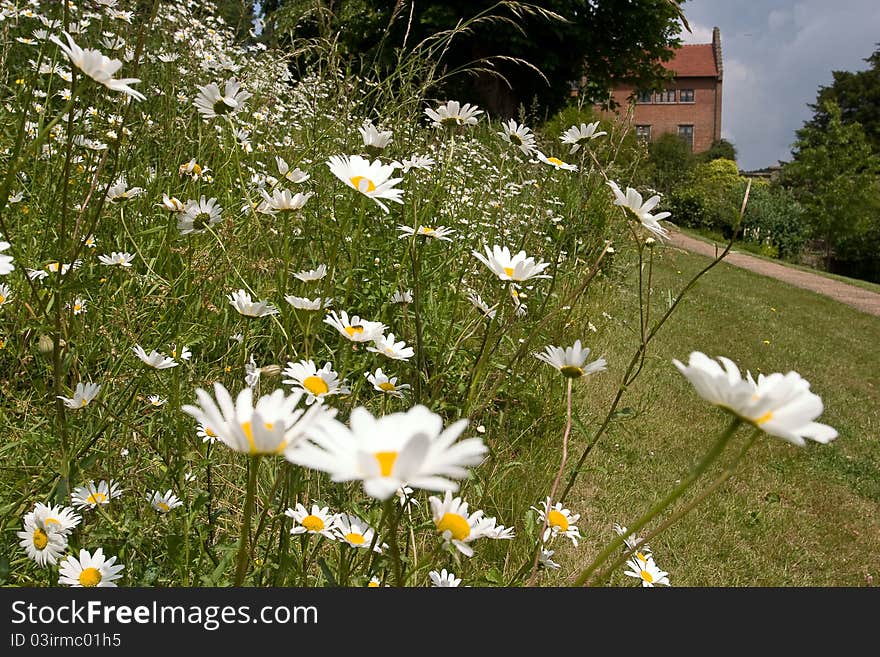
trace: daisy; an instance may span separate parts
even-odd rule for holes
[[[316,311],[329,308],[333,303],[335,299],[331,298],[323,299],[319,297],[315,299],[290,295],[283,297],[290,305],[296,309],[310,311]]]
[[[182,506],[183,502],[174,494],[170,488],[163,495],[158,491],[152,491],[146,495],[146,499],[155,510],[161,513],[167,513],[176,508]]]
[[[77,260],[73,263],[66,263],[62,264],[57,262],[51,262],[46,266],[46,270],[51,273],[57,273],[60,271],[61,275],[66,275],[71,268],[75,270],[81,266],[82,262],[81,260]]]
[[[43,523],[47,528],[51,528],[66,535],[70,534],[75,527],[81,522],[81,517],[72,507],[50,506],[41,503],[37,503],[33,511],[26,515],[25,519],[31,516]]]
[[[178,220],[177,227],[182,235],[204,232],[207,227],[215,225],[222,221],[222,213],[223,209],[218,203],[216,198],[207,199],[203,194],[199,200],[188,200],[178,214]]]
[[[321,263],[317,268],[310,270],[305,270],[293,273],[292,275],[299,280],[305,282],[310,282],[323,279],[327,273],[327,266]]]
[[[386,336],[384,335],[376,337],[373,345],[367,347],[367,351],[379,353],[393,360],[407,360],[415,355],[413,347],[407,347],[405,341],[395,341],[395,336],[392,332]]]
[[[392,496],[403,485],[435,491],[456,491],[459,485],[452,480],[467,476],[467,467],[479,464],[487,450],[480,438],[469,438],[455,443],[468,423],[463,418],[444,429],[442,417],[417,404],[407,412],[393,413],[376,418],[362,406],[352,410],[348,427],[337,421],[325,423],[287,454],[287,459],[298,465],[330,473],[333,482],[363,480],[365,492],[372,497],[384,500]]]
[[[131,263],[136,255],[125,252],[113,252],[109,255],[99,255],[98,259],[102,264],[111,266],[116,265],[124,267],[131,267]]]
[[[435,109],[425,108],[425,114],[432,120],[434,127],[448,127],[466,125],[475,125],[478,121],[477,116],[484,112],[476,107],[466,103],[462,107],[458,101],[448,101],[447,103],[439,106]]]
[[[240,85],[234,78],[225,83],[223,92],[221,92],[219,86],[214,82],[198,87],[199,92],[192,103],[205,120],[211,119],[221,115],[234,113],[242,109],[244,101],[251,97],[250,93],[242,89]]]
[[[559,564],[552,559],[556,551],[543,548],[541,548],[539,559],[539,564],[547,569],[556,570],[561,568],[560,564]]]
[[[324,398],[333,395],[345,395],[351,393],[344,380],[340,381],[338,373],[333,371],[331,362],[327,362],[323,368],[318,369],[312,360],[301,360],[296,363],[288,362],[287,367],[282,372],[289,379],[284,379],[283,383],[291,385],[298,389],[303,390],[307,395],[306,404],[311,406],[315,401],[323,402]]]
[[[287,162],[283,158],[276,156],[276,164],[280,175],[290,182],[297,184],[307,181],[311,176],[298,168],[291,170]]]
[[[537,150],[535,137],[530,128],[519,124],[513,119],[511,119],[501,125],[504,131],[497,133],[503,140],[516,146],[524,155],[529,156]]]
[[[622,537],[628,550],[635,550],[638,548],[643,552],[649,555],[651,554],[651,548],[646,544],[641,544],[642,539],[634,534],[628,532],[626,527],[615,523],[612,528],[618,535]],[[636,556],[640,558],[644,558],[637,554]]]
[[[381,150],[387,147],[392,140],[392,131],[379,131],[370,119],[366,119],[359,131],[362,137],[364,146],[372,149]]]
[[[454,574],[444,569],[438,573],[437,571],[430,571],[429,574],[433,587],[459,587],[462,581],[460,578],[456,578]]]
[[[94,235],[90,235],[84,240],[83,244],[88,248],[92,249],[96,248],[97,239]]]
[[[166,356],[162,353],[152,350],[148,355],[140,345],[135,345],[132,349],[138,358],[147,365],[156,369],[166,369],[176,367],[179,363],[172,358]]]
[[[390,302],[393,303],[408,304],[413,302],[413,294],[412,290],[399,290],[394,293],[390,299]]]
[[[158,395],[153,394],[148,396],[148,402],[154,407],[160,407],[166,403],[167,399],[162,398]]]
[[[659,585],[670,586],[667,572],[660,570],[658,566],[654,563],[653,557],[649,555],[643,560],[636,558],[627,561],[626,564],[630,569],[623,574],[641,580],[642,587],[653,587]]]
[[[488,245],[485,249],[485,256],[476,251],[471,253],[484,264],[503,281],[523,281],[533,278],[551,278],[540,273],[551,264],[542,262],[536,263],[533,257],[526,257],[525,251],[520,251],[512,257],[508,248],[495,245],[490,252]]]
[[[125,568],[122,564],[114,565],[117,557],[105,558],[102,549],[98,548],[93,554],[84,549],[80,550],[78,559],[70,554],[65,560],[61,562],[59,572],[59,584],[64,584],[76,587],[116,587],[115,580],[121,578],[121,571]]]
[[[64,402],[64,405],[71,409],[79,409],[86,406],[97,397],[101,389],[101,385],[92,383],[85,383],[79,382],[76,387],[72,398],[63,397],[59,395],[58,398]]]
[[[313,195],[313,192],[292,194],[287,190],[274,189],[271,196],[266,191],[261,189],[260,192],[264,199],[257,207],[255,211],[266,214],[274,214],[280,212],[292,212],[300,210]]]
[[[121,92],[137,100],[145,100],[145,96],[132,88],[128,84],[138,83],[141,79],[131,78],[114,79],[113,75],[121,68],[122,64],[121,60],[108,58],[96,49],[81,49],[73,40],[70,34],[63,32],[69,44],[62,43],[58,37],[53,36],[49,39],[59,46],[65,53],[73,64],[89,77],[108,88],[112,90]]]
[[[497,312],[497,304],[490,308],[486,302],[479,295],[472,291],[468,296],[469,301],[485,316],[490,319],[494,319]]]
[[[306,533],[311,534],[319,534],[331,540],[338,540],[335,532],[337,515],[329,513],[329,507],[320,508],[317,504],[313,504],[310,512],[301,503],[297,503],[295,509],[289,508],[285,511],[285,515],[293,519],[296,523],[290,532],[293,536]]]
[[[118,178],[116,182],[107,189],[107,199],[112,202],[130,199],[138,196],[144,192],[143,188],[138,187],[128,188],[126,179],[124,175],[123,175]]]
[[[452,241],[449,235],[455,232],[455,230],[440,226],[435,227],[419,225],[415,230],[411,227],[400,225],[397,229],[402,233],[399,237],[400,240],[415,235],[446,241]]]
[[[83,299],[76,297],[71,305],[69,306],[72,311],[74,315],[78,315],[82,314],[86,311],[87,305]]]
[[[578,166],[566,163],[558,158],[554,157],[549,157],[549,158],[539,151],[537,151],[536,154],[537,158],[542,162],[553,167],[558,170],[560,169],[568,171],[576,171]]]
[[[204,176],[210,169],[207,167],[203,167],[197,163],[196,159],[192,158],[191,160],[180,165],[179,169],[179,173],[181,176],[185,175],[189,176],[193,181],[198,180]]]
[[[383,372],[381,368],[377,368],[375,373],[366,372],[365,376],[370,384],[372,384],[376,391],[399,398],[405,397],[403,391],[411,388],[410,384],[397,384],[398,377],[389,377]]]
[[[408,173],[411,169],[430,170],[435,165],[435,161],[432,157],[416,155],[411,158],[404,158],[401,165],[403,174]]]
[[[586,145],[591,140],[607,134],[605,131],[596,132],[600,122],[596,121],[588,124],[581,123],[580,126],[573,125],[563,133],[560,138],[563,144],[571,144],[570,154],[576,153],[581,147]]]
[[[12,272],[15,268],[13,264],[14,257],[0,253],[0,275],[6,275]],[[8,242],[4,241],[0,241],[0,252],[7,250],[12,245]]]
[[[336,525],[335,529],[337,538],[356,548],[369,548],[373,541],[376,532],[365,522],[353,515],[349,514],[338,514],[336,521]],[[373,550],[380,554],[385,544],[380,546],[378,540]]]
[[[659,222],[672,214],[668,212],[663,212],[653,215],[649,213],[661,200],[660,195],[655,195],[643,202],[642,194],[628,186],[625,195],[614,181],[607,181],[615,196],[614,204],[622,207],[649,231],[661,239],[668,238],[669,234],[667,230],[660,225]]]
[[[105,480],[101,480],[96,488],[93,480],[89,481],[85,486],[76,487],[71,494],[72,505],[81,509],[88,507],[93,509],[100,505],[106,505],[110,503],[111,499],[118,497],[122,494],[122,490],[115,481],[111,479],[109,483]]]
[[[192,357],[192,353],[190,349],[185,345],[180,349],[180,353],[178,355],[178,350],[176,344],[171,344],[170,346],[171,356],[174,358],[179,358],[183,360],[189,361]]]
[[[234,293],[227,295],[230,303],[240,314],[250,317],[262,317],[276,314],[280,311],[267,301],[262,301],[254,302],[249,293],[242,289],[240,289]]]
[[[338,316],[335,310],[330,313],[323,321],[334,328],[342,335],[353,342],[369,342],[382,335],[382,332],[389,327],[382,323],[363,320],[357,315],[349,317],[346,311],[340,311]]]
[[[403,178],[391,178],[395,167],[391,165],[384,165],[378,159],[371,162],[357,155],[347,156],[334,155],[330,157],[327,164],[334,175],[350,187],[360,192],[375,201],[387,215],[389,208],[379,200],[384,199],[402,204],[402,190],[394,187]]]
[[[539,513],[539,522],[543,525],[546,517],[547,526],[541,540],[546,543],[560,534],[571,539],[573,545],[577,547],[580,536],[579,531],[575,524],[580,518],[580,514],[572,514],[570,510],[563,507],[562,503],[558,502],[548,510],[550,503],[550,497],[541,502],[542,509],[532,506],[531,508]]]
[[[805,446],[805,438],[824,444],[833,440],[839,434],[832,427],[813,421],[824,411],[821,398],[809,390],[810,384],[796,372],[791,371],[786,374],[775,373],[765,376],[760,373],[756,382],[749,372],[744,380],[737,366],[727,358],[721,357],[717,358],[724,366],[700,352],[692,352],[687,366],[674,359],[673,363],[690,382],[701,397],[713,404],[731,412],[743,420],[771,435],[778,437],[799,446]]]
[[[410,486],[400,486],[395,492],[395,494],[398,498],[401,507],[416,506],[416,507],[420,506],[419,502],[413,497],[414,491]]]
[[[429,497],[433,522],[445,546],[453,546],[460,552],[468,557],[473,556],[474,552],[470,544],[480,538],[486,537],[486,532],[495,526],[495,518],[485,518],[482,509],[468,514],[468,504],[458,497],[453,498],[451,492],[447,491],[442,501],[437,497],[433,496]]]
[[[332,418],[336,413],[318,404],[308,409],[298,408],[303,395],[298,390],[286,396],[282,389],[261,397],[253,405],[253,389],[245,387],[234,401],[225,387],[220,382],[214,382],[215,401],[204,389],[195,390],[200,406],[184,405],[181,410],[195,418],[204,428],[209,427],[218,439],[234,451],[253,455],[278,454],[286,451],[317,425]]]
[[[603,357],[585,365],[590,353],[590,348],[582,348],[580,340],[576,340],[573,346],[564,348],[552,346],[547,346],[544,353],[532,353],[536,358],[553,366],[568,378],[578,378],[605,370],[607,362]]]
[[[197,433],[198,437],[202,438],[202,442],[207,442],[213,444],[217,439],[217,435],[211,428],[204,424],[200,424]]]
[[[54,565],[67,549],[67,534],[49,525],[30,512],[24,518],[22,531],[16,533],[20,541],[19,545],[24,548],[28,556],[40,566]]]

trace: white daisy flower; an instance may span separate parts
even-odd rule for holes
[[[78,315],[82,314],[86,312],[87,306],[86,301],[79,297],[76,297],[71,305],[69,306],[74,315]]]
[[[275,156],[276,164],[280,175],[291,183],[297,184],[307,181],[311,176],[298,168],[291,170],[287,162],[281,156]]]
[[[130,78],[114,79],[113,75],[121,68],[122,64],[120,60],[106,57],[100,51],[93,49],[82,49],[74,41],[69,33],[63,32],[68,42],[67,46],[55,36],[50,37],[51,41],[58,45],[65,53],[73,64],[86,75],[109,89],[121,92],[137,100],[145,100],[145,96],[128,85],[140,82],[138,78]]]
[[[172,358],[179,358],[183,360],[189,361],[192,357],[192,353],[190,349],[185,345],[180,349],[180,353],[178,353],[177,344],[170,344],[170,350]]]
[[[291,295],[288,295],[283,298],[294,308],[301,310],[312,311],[316,311],[329,308],[334,302],[333,298],[322,299],[320,297],[313,299]]]
[[[799,446],[805,446],[805,438],[825,444],[837,437],[838,432],[830,426],[812,421],[824,411],[821,398],[810,391],[810,384],[794,371],[785,374],[775,373],[765,376],[760,373],[756,383],[749,372],[744,380],[737,366],[729,359],[722,357],[717,358],[724,366],[700,352],[692,352],[687,367],[677,360],[672,361],[691,383],[702,398],[713,404],[729,411],[770,435],[778,437]]]
[[[672,215],[668,212],[663,212],[653,215],[649,213],[661,200],[660,195],[655,195],[643,202],[642,194],[628,186],[625,195],[614,181],[607,181],[615,196],[614,204],[622,207],[626,210],[649,231],[661,239],[666,239],[669,235],[668,231],[660,225],[659,221]]]
[[[444,568],[439,572],[433,570],[429,572],[429,576],[432,583],[432,587],[459,587],[462,581],[460,578],[456,578],[454,574],[448,571]]]
[[[167,399],[159,397],[161,396],[154,394],[147,397],[148,401],[150,405],[157,408],[163,406],[167,401]]]
[[[556,551],[543,548],[541,548],[539,559],[539,564],[547,569],[556,570],[561,568],[560,564],[559,564],[552,559]]]
[[[521,282],[533,278],[549,278],[551,277],[540,273],[551,264],[542,262],[536,263],[533,257],[527,257],[525,251],[520,251],[512,257],[508,248],[495,245],[490,252],[489,246],[485,246],[485,256],[476,251],[471,253],[485,265],[503,281],[514,281]]]
[[[388,328],[384,323],[362,320],[357,314],[349,317],[346,311],[342,311],[337,315],[336,311],[332,311],[323,321],[333,327],[342,335],[353,342],[368,342],[373,341],[376,337],[381,336],[383,331]]]
[[[163,495],[158,491],[152,491],[146,495],[146,499],[155,510],[161,513],[167,513],[176,508],[182,506],[183,502],[174,494],[170,488]]]
[[[264,199],[257,207],[255,211],[265,214],[275,214],[281,212],[292,212],[300,210],[313,195],[313,192],[291,194],[289,190],[277,189],[273,190],[271,196],[264,190],[260,188],[260,192]]]
[[[90,235],[84,240],[83,244],[88,248],[92,249],[96,248],[97,243],[97,239],[94,235]]]
[[[474,552],[470,544],[480,538],[484,538],[495,526],[495,518],[485,518],[482,509],[468,514],[468,504],[458,497],[453,497],[451,492],[447,491],[442,501],[437,497],[433,496],[429,497],[434,524],[444,544],[453,546],[460,552],[468,557],[473,556]]]
[[[100,505],[108,505],[112,499],[120,496],[123,491],[113,479],[108,481],[102,479],[96,487],[93,480],[89,481],[85,486],[76,487],[71,494],[72,505],[79,509],[83,509],[87,507],[92,509]]]
[[[200,423],[199,427],[197,430],[197,436],[202,438],[202,442],[207,442],[213,444],[218,439],[217,435],[209,426]]]
[[[549,508],[550,502],[549,497],[541,502],[542,509],[532,506],[531,508],[538,512],[540,524],[544,524],[546,514],[547,526],[541,539],[545,543],[561,535],[570,538],[576,548],[580,537],[579,531],[575,524],[580,518],[580,514],[574,514],[559,502]]]
[[[338,538],[335,532],[337,515],[329,513],[329,507],[320,508],[317,504],[313,504],[310,511],[300,503],[296,503],[296,508],[289,508],[285,511],[285,515],[293,519],[295,523],[290,532],[293,536],[306,533],[311,534],[318,534],[334,541]]]
[[[430,170],[435,165],[435,161],[432,157],[416,155],[411,158],[404,158],[402,161],[402,172],[405,174],[413,169],[424,170]]]
[[[79,409],[86,406],[97,397],[101,389],[101,385],[92,383],[85,383],[79,382],[76,387],[72,398],[63,397],[59,395],[57,399],[61,399],[68,408],[73,409]]]
[[[220,115],[231,114],[242,109],[244,101],[251,97],[250,93],[243,89],[234,78],[225,83],[223,92],[221,92],[219,86],[214,82],[198,87],[199,91],[193,103],[205,120],[215,118]]]
[[[497,303],[490,308],[488,305],[479,295],[472,291],[468,296],[469,301],[485,316],[490,319],[494,319],[497,312]]]
[[[502,124],[502,132],[497,133],[505,141],[514,145],[526,156],[531,156],[537,149],[535,137],[530,128],[523,125],[518,124],[513,118]]]
[[[405,341],[395,341],[395,336],[392,332],[388,334],[376,337],[372,346],[367,346],[367,351],[379,353],[393,360],[408,360],[414,356],[414,349],[411,347],[407,347]]]
[[[185,204],[175,197],[170,197],[166,194],[163,193],[162,203],[156,204],[169,212],[176,213],[183,212],[186,208]]]
[[[127,200],[138,196],[144,192],[143,188],[139,187],[128,188],[125,175],[124,174],[119,177],[115,183],[108,188],[107,193],[107,199],[111,202],[115,202],[121,200]]]
[[[59,570],[59,583],[75,587],[116,587],[115,581],[121,578],[121,572],[125,567],[121,564],[115,565],[117,557],[105,558],[102,549],[98,548],[93,554],[84,549],[80,550],[78,559],[72,555],[67,556],[65,560],[61,562]]]
[[[196,159],[193,158],[179,166],[179,174],[189,176],[193,181],[198,180],[204,177],[210,169],[207,167],[203,167],[197,163]]]
[[[179,363],[172,358],[166,356],[162,353],[152,350],[148,355],[140,345],[135,345],[132,349],[136,356],[147,365],[156,369],[166,369],[176,367]]]
[[[381,150],[387,147],[392,140],[392,131],[379,131],[370,119],[365,119],[364,123],[359,129],[365,147]]]
[[[605,131],[597,131],[600,122],[596,121],[588,124],[581,123],[580,126],[573,125],[565,131],[560,138],[563,144],[571,144],[570,154],[574,154],[582,147],[594,139],[607,134]]]
[[[374,529],[365,522],[352,514],[339,514],[336,519],[336,525],[335,530],[338,539],[345,542],[352,547],[358,548],[369,549],[373,541],[375,534]],[[381,553],[386,544],[380,544],[378,539],[373,551]]]
[[[642,587],[654,587],[658,585],[670,586],[667,572],[661,570],[655,563],[653,557],[649,555],[644,560],[636,558],[627,561],[626,565],[631,569],[624,572],[625,575],[639,579],[641,582]]]
[[[398,239],[404,239],[416,235],[428,238],[436,239],[444,241],[453,241],[448,235],[454,234],[455,230],[442,226],[433,227],[420,225],[416,228],[400,225],[397,229],[402,233]]]
[[[410,288],[409,290],[399,290],[394,293],[390,299],[390,303],[408,304],[413,302],[413,292]]]
[[[16,533],[17,537],[21,539],[19,544],[26,552],[28,557],[42,567],[56,564],[58,560],[64,553],[67,547],[67,534],[47,524],[30,512],[25,517],[23,523],[23,530]]]
[[[202,195],[199,200],[188,200],[179,213],[177,227],[182,235],[204,232],[207,227],[216,225],[222,221],[222,213],[223,209],[218,203],[216,198],[206,199],[206,195]]]
[[[305,270],[293,273],[292,275],[299,280],[305,282],[311,282],[323,279],[326,275],[328,270],[326,265],[322,264],[316,268],[311,270]]]
[[[558,170],[560,169],[568,171],[577,171],[577,165],[566,163],[558,158],[554,157],[548,157],[539,151],[536,151],[537,158],[543,163],[553,167]]]
[[[303,395],[299,390],[286,396],[282,388],[262,397],[253,405],[253,389],[245,387],[234,401],[225,387],[220,382],[214,382],[215,401],[204,389],[197,389],[196,393],[200,406],[184,405],[181,410],[195,418],[204,428],[208,428],[225,444],[234,451],[254,455],[279,454],[290,448],[318,425],[332,418],[336,412],[317,404],[308,409],[298,408]]]
[[[103,265],[113,266],[113,265],[125,267],[130,267],[135,255],[125,252],[113,252],[109,255],[99,255],[98,259]]]
[[[298,389],[303,390],[307,395],[306,403],[311,406],[315,401],[323,402],[325,397],[336,395],[345,395],[350,393],[349,388],[345,385],[345,381],[339,379],[339,374],[332,369],[332,363],[328,362],[319,370],[312,360],[301,360],[296,363],[288,362],[287,366],[281,373],[290,378],[284,379],[283,383],[291,385]]]
[[[414,490],[409,486],[400,486],[395,492],[395,494],[398,498],[399,502],[402,507],[415,506],[420,506],[419,502],[414,497]]]
[[[357,155],[347,156],[334,155],[330,157],[327,164],[334,175],[347,185],[375,201],[385,213],[389,212],[388,207],[379,199],[384,199],[403,204],[401,196],[404,190],[394,187],[403,178],[391,178],[395,167],[391,165],[383,165],[380,160],[370,161]]]
[[[613,528],[616,533],[623,538],[625,546],[629,550],[634,550],[638,548],[644,553],[651,554],[651,548],[645,544],[641,544],[642,539],[636,535],[628,532],[626,527],[622,526],[617,523],[614,523]]]
[[[0,275],[6,275],[12,272],[15,268],[13,264],[14,257],[0,253]],[[7,250],[12,245],[8,242],[4,241],[0,241],[0,252]]]
[[[577,378],[605,370],[607,363],[604,358],[600,358],[590,363],[585,365],[591,351],[590,348],[582,348],[580,340],[576,340],[574,346],[563,348],[548,345],[543,353],[533,353],[534,357],[553,366],[568,378]]]
[[[239,290],[227,296],[231,305],[242,315],[250,317],[262,317],[276,314],[280,311],[267,301],[260,301],[254,302],[249,293],[242,289]]]
[[[382,370],[382,368],[377,368],[375,373],[367,372],[364,374],[370,384],[372,384],[376,391],[399,398],[405,397],[403,391],[411,388],[410,384],[397,384],[398,377],[388,377]]]
[[[476,105],[472,106],[466,102],[462,107],[458,101],[449,101],[435,109],[425,108],[425,114],[432,120],[434,127],[447,127],[467,125],[474,125],[478,122],[477,115],[484,113]]]
[[[71,507],[53,506],[49,506],[41,503],[37,503],[33,511],[29,513],[25,516],[26,519],[31,516],[45,524],[46,527],[60,532],[66,535],[71,533],[74,528],[81,522],[81,516]]]

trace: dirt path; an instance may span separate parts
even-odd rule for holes
[[[792,268],[738,252],[732,250],[723,260],[728,263],[832,298],[838,301],[875,316],[880,316],[880,294],[816,274]],[[672,229],[670,243],[685,250],[711,257],[716,257],[716,250],[713,245],[694,238]]]

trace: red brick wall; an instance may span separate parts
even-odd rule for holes
[[[694,152],[701,152],[707,150],[714,140],[721,139],[721,85],[716,78],[705,78],[680,78],[668,87],[677,90],[675,103],[635,104],[633,115],[633,125],[651,125],[651,139],[655,140],[662,134],[668,132],[678,135],[678,125],[689,124],[694,126]],[[620,105],[617,111],[621,117],[626,117],[633,86],[621,85],[611,94]],[[694,89],[694,103],[678,103],[680,89]]]

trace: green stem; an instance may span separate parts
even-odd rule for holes
[[[248,567],[248,547],[251,521],[253,513],[258,468],[260,456],[250,456],[245,503],[239,539],[239,544],[234,581],[234,586],[238,587],[242,586]]]
[[[709,467],[721,454],[735,432],[743,421],[737,416],[719,437],[702,459],[686,478],[663,499],[657,503],[643,516],[627,529],[633,534],[638,531],[682,496],[685,491],[704,474]],[[602,551],[590,565],[580,573],[574,582],[574,586],[583,586],[594,572],[624,543],[624,537],[618,536]]]
[[[397,533],[401,513],[395,509],[396,496],[391,496],[385,503],[385,511],[389,518],[389,546],[392,562],[395,586],[401,588],[404,584],[402,563],[400,556]]]

